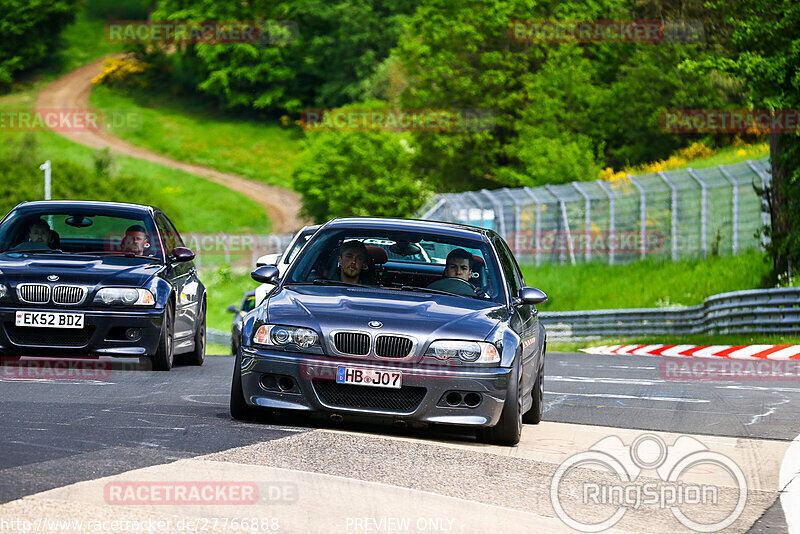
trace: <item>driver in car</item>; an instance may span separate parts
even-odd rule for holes
[[[365,283],[361,279],[361,275],[365,268],[368,256],[368,252],[365,245],[361,241],[351,240],[345,242],[341,245],[339,255],[337,259],[338,269],[332,279],[350,283]]]
[[[444,278],[435,281],[428,285],[428,288],[440,290],[467,296],[480,296],[480,292],[469,282],[473,272],[474,262],[472,254],[461,248],[455,248],[447,255],[445,263]]]
[[[29,226],[28,233],[28,239],[13,248],[15,250],[40,250],[50,248],[49,243],[51,232],[50,227],[46,221],[38,219]]]
[[[125,235],[122,241],[121,246],[122,251],[133,253],[137,255],[144,255],[147,248],[148,250],[150,245],[146,230],[142,225],[132,225],[126,229]]]

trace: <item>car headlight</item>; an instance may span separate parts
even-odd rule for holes
[[[112,306],[151,306],[155,304],[155,299],[153,295],[149,290],[138,288],[103,288],[98,291],[94,299],[94,303]]]
[[[467,363],[485,364],[492,363],[498,363],[501,359],[498,351],[494,344],[483,342],[461,341],[435,341],[429,347],[425,355],[431,357],[441,360],[460,360]]]
[[[261,325],[256,331],[253,336],[253,343],[259,345],[278,347],[287,347],[293,345],[301,349],[309,349],[315,347],[319,347],[319,337],[315,331],[307,328],[277,325]]]
[[[2,284],[0,284],[0,301],[8,295],[8,288],[6,285]]]

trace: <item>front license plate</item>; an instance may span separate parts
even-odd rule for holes
[[[16,326],[31,327],[56,328],[65,328],[80,329],[84,327],[84,314],[76,313],[41,312],[29,311],[16,311]]]
[[[394,371],[385,371],[370,369],[339,366],[337,369],[336,383],[392,388],[401,388],[402,384],[402,373]]]

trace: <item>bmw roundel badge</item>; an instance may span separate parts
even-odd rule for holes
[[[54,274],[52,274],[47,277],[48,282],[49,281],[54,282],[59,280],[59,276]]]
[[[379,321],[371,321],[367,324],[371,327],[374,328],[380,328],[382,327],[382,323]]]

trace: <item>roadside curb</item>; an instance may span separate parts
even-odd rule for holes
[[[737,346],[721,345],[702,346],[694,345],[667,345],[655,344],[653,345],[618,345],[600,346],[578,349],[583,353],[602,355],[627,355],[660,356],[674,357],[679,356],[701,358],[756,359],[779,360],[800,359],[800,345],[741,345]]]

